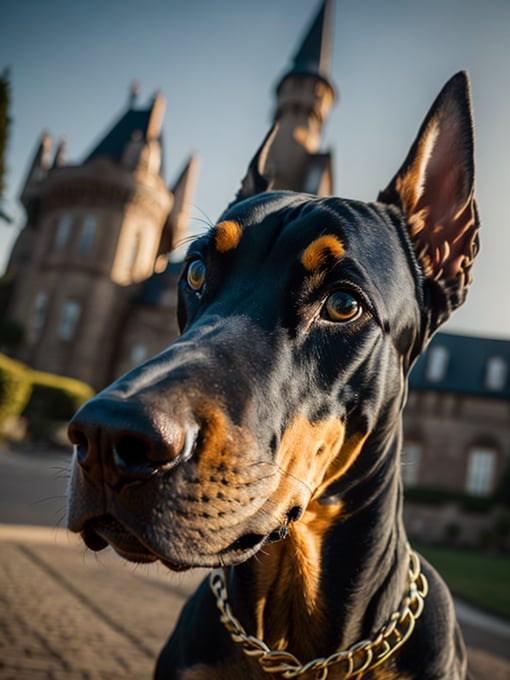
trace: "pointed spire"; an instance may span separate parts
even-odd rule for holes
[[[162,234],[159,250],[159,253],[167,253],[174,250],[184,243],[188,233],[189,218],[195,190],[199,163],[197,156],[193,153],[189,158],[185,166],[174,184],[170,189],[174,198],[174,202]]]
[[[44,131],[38,144],[21,190],[20,200],[24,204],[26,208],[34,193],[38,190],[37,186],[41,180],[45,178],[51,166],[50,154],[52,147],[52,140],[48,132]]]
[[[157,91],[154,96],[152,101],[146,135],[148,140],[152,139],[156,139],[160,137],[164,113],[166,106],[166,101],[161,91]]]
[[[189,159],[174,185],[172,191],[174,198],[174,204],[169,219],[173,224],[173,231],[171,249],[172,251],[184,242],[188,234],[188,228],[191,208],[196,187],[199,163],[198,158],[196,154],[192,154]]]
[[[50,168],[50,155],[53,144],[52,139],[48,132],[44,131],[41,136],[38,146],[35,153],[31,167],[32,172],[34,169],[46,171]]]
[[[138,81],[133,80],[130,86],[129,92],[128,103],[128,109],[134,109],[138,99],[139,95],[140,89]]]
[[[59,141],[55,154],[52,166],[54,168],[61,167],[65,165],[65,156],[67,144],[67,140],[66,136],[62,136]]]
[[[323,0],[318,12],[313,22],[310,26],[295,55],[293,61],[293,66],[290,73],[303,73],[321,76],[322,78],[327,79],[329,74],[331,51],[331,37],[333,14],[332,0]]]

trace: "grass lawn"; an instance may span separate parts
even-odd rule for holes
[[[484,609],[510,620],[510,557],[489,555],[476,552],[456,550],[448,548],[424,546],[414,546],[440,573],[454,594]]]

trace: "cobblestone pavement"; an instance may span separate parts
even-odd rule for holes
[[[108,552],[98,559],[65,531],[0,525],[0,678],[4,680],[47,679],[54,680],[139,679],[150,678],[156,657],[172,629],[184,601],[196,586],[200,578],[197,574],[185,577],[146,567],[135,569]]]
[[[63,530],[0,524],[0,680],[117,680],[143,680],[151,677],[156,657],[174,625],[184,601],[195,588],[203,574],[177,575],[157,567],[133,567],[106,550],[99,557],[87,551],[76,537]],[[463,627],[469,644],[470,664],[475,678],[482,680],[508,680],[510,676],[510,627],[489,618],[479,630],[475,612]]]

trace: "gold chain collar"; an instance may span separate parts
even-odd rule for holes
[[[303,664],[292,654],[283,650],[271,650],[261,639],[248,635],[233,613],[229,603],[223,570],[217,569],[210,573],[209,584],[216,599],[216,604],[220,612],[220,620],[224,625],[234,642],[240,645],[246,655],[256,658],[264,671],[268,673],[281,673],[281,677],[286,679],[295,678],[311,671],[317,671],[317,680],[325,680],[328,676],[329,668],[334,665],[343,666],[344,672],[342,678],[346,680],[360,673],[377,667],[396,652],[412,634],[416,621],[423,611],[424,601],[428,591],[428,584],[425,576],[421,571],[419,559],[416,552],[409,550],[410,560],[408,588],[405,593],[398,610],[392,613],[388,620],[371,639],[365,639],[353,645],[347,650],[337,652],[328,657],[321,657]]]

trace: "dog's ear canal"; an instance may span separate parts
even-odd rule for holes
[[[433,104],[404,163],[386,189],[379,194],[379,201],[397,205],[402,209],[407,220],[410,237],[418,260],[425,276],[429,291],[432,295],[436,318],[430,321],[434,331],[464,299],[467,287],[471,280],[471,267],[478,248],[478,233],[479,223],[474,195],[474,153],[473,128],[468,79],[466,73],[460,71],[448,81]]]
[[[272,182],[269,178],[264,175],[264,170],[266,166],[267,158],[278,129],[278,123],[274,123],[250,163],[246,175],[241,182],[241,186],[234,200],[231,205],[238,202],[263,192],[271,190]]]

